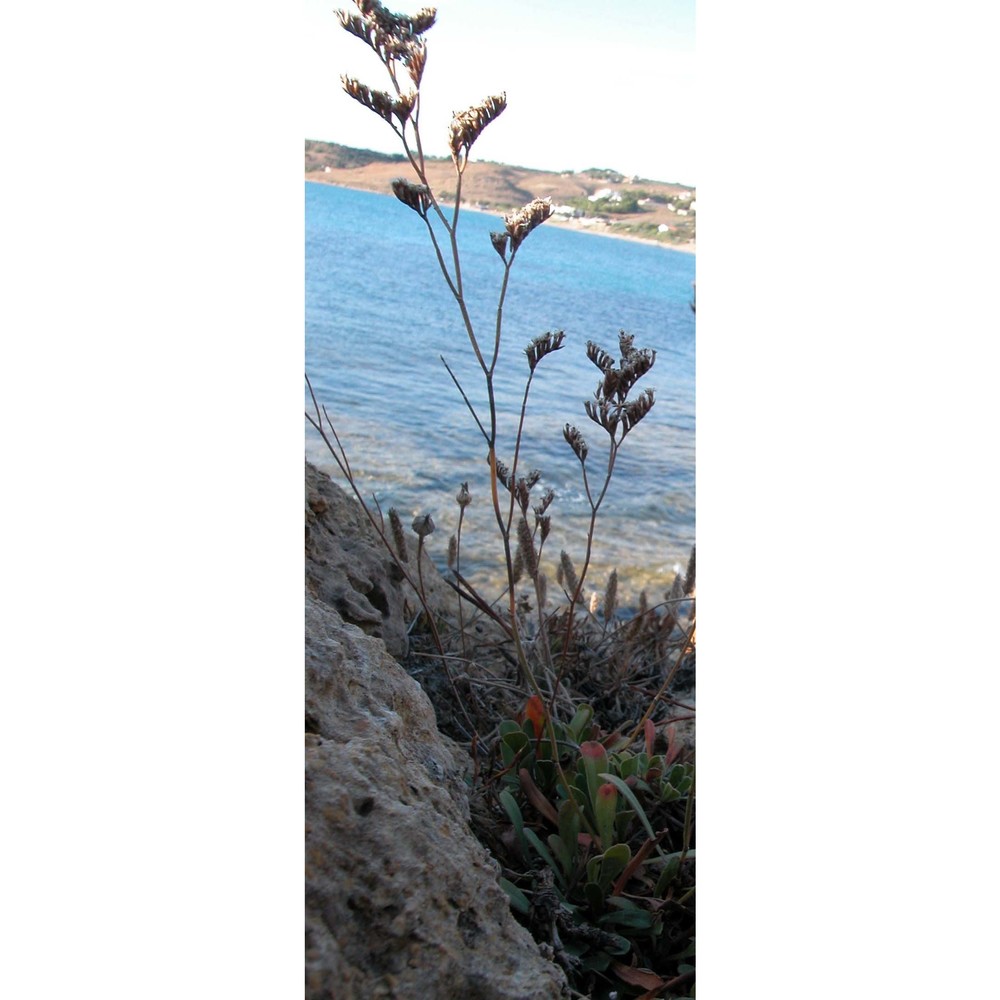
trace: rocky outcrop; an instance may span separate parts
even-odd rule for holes
[[[416,562],[417,538],[403,520],[409,543],[404,572],[391,557],[358,502],[312,464],[305,462],[305,572],[307,589],[319,600],[338,611],[345,621],[358,627],[365,633],[382,639],[391,656],[402,658],[408,651],[406,607],[415,613],[421,606],[416,591],[407,581],[407,575],[420,587],[429,606],[454,617],[457,613],[457,597],[441,576],[425,549],[419,570]]]
[[[305,571],[307,590],[319,600],[338,611],[346,622],[356,625],[368,634],[382,638],[392,656],[404,656],[407,649],[406,625],[403,613],[403,575],[388,554],[358,503],[350,497],[326,475],[307,462],[305,466]]]
[[[437,730],[433,708],[420,686],[389,656],[382,641],[350,624],[306,588],[306,1000],[358,1000],[423,997],[438,1000],[553,1000],[562,994],[563,972],[541,956],[529,933],[513,919],[506,896],[497,883],[497,864],[469,831],[465,753]]]

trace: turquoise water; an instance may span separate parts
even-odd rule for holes
[[[562,547],[581,566],[589,514],[576,459],[561,434],[565,423],[577,425],[591,447],[587,465],[593,487],[606,460],[605,432],[587,418],[582,405],[596,388],[598,372],[584,353],[590,339],[617,357],[619,329],[633,333],[636,346],[656,349],[656,365],[636,386],[656,390],[656,406],[624,442],[608,497],[600,511],[591,583],[599,587],[616,566],[626,596],[646,586],[653,601],[685,562],[695,538],[695,318],[690,308],[696,257],[679,251],[564,229],[550,221],[533,231],[517,254],[504,309],[504,332],[496,383],[503,417],[498,455],[509,461],[528,366],[522,349],[546,330],[565,330],[565,346],[538,364],[529,401],[521,469],[538,468],[543,475],[534,495],[549,486],[556,492],[546,553],[555,561]],[[404,514],[431,513],[439,530],[429,540],[436,559],[443,565],[449,536],[458,520],[454,495],[465,480],[474,496],[463,527],[463,565],[479,554],[473,579],[497,578],[495,527],[488,499],[484,441],[438,355],[444,355],[476,408],[485,410],[482,380],[456,305],[443,280],[422,220],[393,197],[307,182],[305,268],[306,369],[320,402],[327,405],[364,491]],[[497,216],[463,210],[459,230],[466,298],[481,344],[491,347],[503,267],[489,240],[489,231],[503,228]],[[306,426],[306,456],[333,476],[337,469],[318,436]]]

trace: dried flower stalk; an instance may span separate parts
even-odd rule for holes
[[[542,199],[536,198],[527,205],[504,216],[505,228],[510,238],[512,254],[516,252],[521,244],[531,232],[552,215],[552,207],[550,198]]]
[[[391,531],[397,554],[401,561],[405,563],[408,562],[408,551],[406,539],[402,524],[397,510],[394,507],[389,509],[388,515]]]
[[[465,111],[455,113],[449,131],[449,146],[455,166],[462,166],[467,160],[471,147],[487,125],[496,119],[506,109],[506,94],[489,96],[483,101]]]

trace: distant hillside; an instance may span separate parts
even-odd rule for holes
[[[472,208],[500,213],[519,207],[536,197],[551,197],[559,219],[575,227],[654,240],[671,245],[694,248],[696,215],[695,188],[626,176],[607,168],[593,168],[579,172],[554,173],[496,163],[471,161],[463,177],[462,202]],[[411,166],[402,154],[391,155],[308,139],[305,144],[305,177],[311,180],[388,194],[394,177],[414,177]],[[454,168],[450,158],[427,158],[427,173],[432,186],[444,202],[454,198],[456,188]]]
[[[305,140],[305,165],[306,173],[322,169],[327,166],[337,169],[363,167],[373,163],[406,163],[404,154],[387,154],[365,149],[358,149],[328,142]]]

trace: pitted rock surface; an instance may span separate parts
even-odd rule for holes
[[[556,1000],[566,984],[561,970],[541,956],[529,933],[513,919],[506,896],[498,885],[496,863],[468,829],[468,800],[464,778],[467,759],[462,749],[437,731],[433,708],[420,686],[389,656],[382,641],[366,635],[306,591],[306,1000],[357,1000],[424,997],[439,1000]]]
[[[305,462],[305,569],[307,589],[319,600],[338,611],[345,621],[358,626],[366,633],[383,639],[392,656],[405,656],[407,649],[406,625],[403,614],[402,575],[388,554],[358,503],[312,464]]]
[[[321,470],[305,462],[305,572],[307,589],[316,598],[338,611],[345,621],[384,641],[390,654],[398,658],[405,657],[408,649],[406,613],[415,615],[421,606],[414,589],[389,554],[358,502]],[[418,586],[421,582],[429,606],[454,617],[457,612],[457,598],[442,578],[425,549],[419,572],[416,564],[417,538],[403,517],[408,543],[407,571]]]

